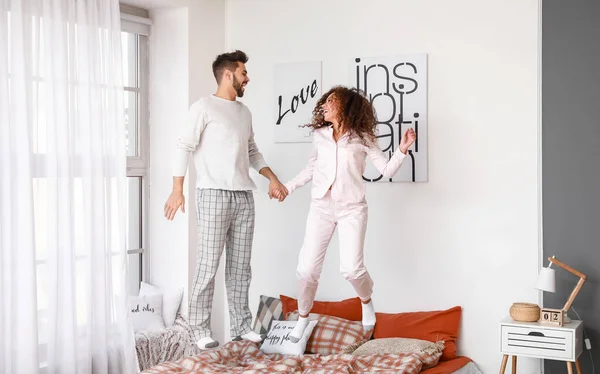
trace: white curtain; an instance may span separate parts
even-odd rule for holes
[[[120,18],[118,0],[0,0],[0,373],[131,373],[136,371],[133,333],[129,325],[126,304],[126,162],[123,99]]]

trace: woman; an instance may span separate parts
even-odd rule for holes
[[[289,335],[291,341],[298,342],[308,324],[308,316],[313,304],[326,251],[336,225],[339,229],[340,255],[340,271],[351,284],[362,301],[362,323],[366,331],[375,326],[375,312],[371,298],[373,282],[363,262],[363,251],[368,215],[368,207],[365,198],[365,185],[362,178],[368,155],[385,179],[392,177],[399,169],[410,147],[417,137],[414,130],[409,128],[402,136],[399,148],[389,160],[379,147],[376,140],[376,118],[373,107],[367,98],[355,89],[338,86],[333,88],[319,100],[313,112],[313,120],[311,126],[314,130],[313,151],[306,168],[284,186],[288,191],[280,191],[280,199],[312,180],[312,200],[307,220],[305,238],[300,252],[297,273],[299,280],[299,293],[298,302],[300,318],[295,328]]]

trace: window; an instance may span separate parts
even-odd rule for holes
[[[128,292],[132,295],[137,295],[140,283],[144,278],[147,267],[147,222],[146,218],[148,186],[147,180],[148,162],[148,54],[148,19],[122,14],[122,49],[123,67],[125,132],[127,152],[128,201],[127,206],[127,236],[129,264]]]

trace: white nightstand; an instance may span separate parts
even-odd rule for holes
[[[566,361],[569,374],[573,373],[572,362],[576,363],[577,373],[582,374],[578,359],[583,350],[583,328],[582,321],[574,320],[570,323],[560,327],[544,325],[537,322],[517,322],[508,317],[500,322],[501,352],[503,356],[500,374],[504,373],[508,361],[508,357],[512,355],[512,374],[516,373],[517,356]]]

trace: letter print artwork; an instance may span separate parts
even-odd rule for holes
[[[274,97],[275,111],[275,143],[313,142],[310,128],[301,127],[312,120],[312,111],[321,95],[321,62],[304,62],[302,63],[283,63],[275,65],[275,93]]]
[[[397,174],[391,179],[383,179],[380,172],[368,161],[363,179],[368,182],[426,182],[428,178],[428,123],[427,100],[427,54],[415,54],[386,57],[361,57],[353,59],[351,63],[351,85],[362,90],[373,104],[376,111],[378,122],[378,141],[381,148],[389,158],[397,149],[401,139],[401,135],[409,128],[413,128],[417,136],[415,143],[409,149],[409,154]]]

